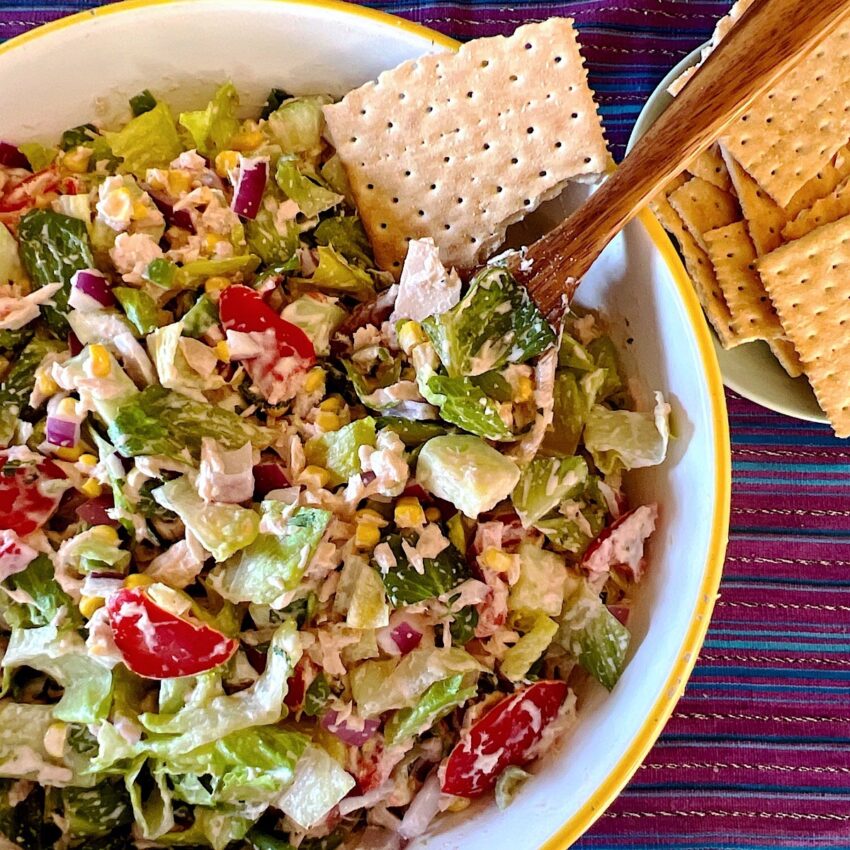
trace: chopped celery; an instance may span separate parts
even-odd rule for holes
[[[503,656],[500,667],[501,674],[514,683],[526,678],[531,667],[548,648],[559,628],[557,623],[548,617],[541,615],[536,618],[531,630],[526,633],[511,647],[507,650]]]

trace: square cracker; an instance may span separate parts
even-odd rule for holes
[[[703,251],[708,250],[703,235],[711,230],[726,226],[740,219],[741,215],[739,205],[735,197],[699,177],[694,177],[669,194],[670,203],[681,218],[690,233]]]
[[[737,338],[742,341],[760,339],[769,340],[782,337],[784,332],[755,266],[756,252],[747,230],[745,222],[741,221],[710,231],[704,235],[708,255],[714,267],[716,277],[732,317],[731,324]]]
[[[839,149],[833,158],[793,196],[786,208],[786,212],[790,218],[796,217],[805,209],[809,208],[819,199],[826,197],[838,187],[846,178],[850,177],[850,148],[846,145]]]
[[[732,188],[729,173],[720,153],[719,145],[714,144],[697,156],[688,167],[687,171],[693,175],[709,182],[726,192],[730,192]]]
[[[731,326],[732,317],[724,299],[709,258],[689,232],[679,215],[671,205],[667,197],[660,195],[651,204],[652,211],[661,224],[676,240],[691,282],[705,314],[724,348],[731,348],[738,344]],[[681,177],[674,180],[674,185],[685,180]]]
[[[850,100],[850,20],[843,20],[826,39],[796,65],[771,90],[759,97],[741,117],[731,125],[721,140],[737,160],[780,205],[787,206],[796,192],[826,164],[850,136],[850,110],[845,109]]]
[[[783,235],[787,241],[798,239],[820,226],[837,220],[850,214],[850,178],[841,183],[828,195],[815,201],[811,207],[800,212],[798,216],[786,224],[783,230]]]
[[[786,244],[760,260],[758,265],[765,286],[773,301],[787,336],[794,344],[813,389],[837,436],[850,437],[850,336],[850,215],[818,228],[797,240]]]
[[[410,239],[432,236],[445,266],[475,267],[502,243],[507,226],[533,211],[541,202],[558,195],[570,179],[603,173],[611,161],[571,19],[553,18],[541,23],[522,26],[511,36],[477,39],[462,46],[457,53],[430,54],[403,64],[345,96],[339,103],[325,107],[325,116],[338,153],[343,162],[378,264],[398,276]]]
[[[774,356],[790,377],[795,378],[800,377],[804,372],[804,367],[792,342],[784,337],[767,341]]]
[[[728,151],[721,146],[722,155],[726,165],[756,252],[760,256],[775,250],[782,242],[782,229],[789,219],[784,209],[777,204],[740,165]]]

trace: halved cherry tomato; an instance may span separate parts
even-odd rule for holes
[[[206,624],[178,616],[155,603],[143,587],[122,589],[107,599],[107,611],[115,642],[128,668],[141,677],[160,679],[195,675],[214,668],[227,661],[237,649],[238,642]]]
[[[50,167],[27,177],[5,191],[0,200],[0,212],[12,212],[21,211],[33,206],[38,197],[57,190],[60,183],[60,176],[56,167]]]
[[[511,765],[522,765],[530,759],[532,747],[540,740],[544,729],[556,716],[567,695],[567,684],[561,681],[540,681],[501,700],[472,725],[451,752],[446,762],[441,788],[444,793],[466,797],[477,797],[491,789],[504,769]]]
[[[62,487],[49,483],[67,478],[65,474],[57,464],[46,458],[33,462],[15,463],[7,467],[10,452],[0,451],[0,529],[11,529],[22,538],[43,526],[55,511],[62,497]]]
[[[232,285],[222,291],[219,306],[220,319],[225,330],[247,333],[264,333],[271,330],[270,350],[243,361],[250,377],[267,399],[285,400],[292,397],[284,392],[281,398],[281,385],[290,375],[305,372],[316,362],[315,350],[309,338],[299,327],[281,318],[263,299],[255,290],[243,285]]]

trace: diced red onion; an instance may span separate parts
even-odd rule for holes
[[[376,480],[376,475],[373,471],[369,470],[360,474],[361,481],[364,486],[367,486]]]
[[[285,473],[283,464],[275,462],[264,462],[253,466],[254,484],[254,495],[256,499],[261,499],[272,491],[289,487],[290,483]]]
[[[409,806],[403,818],[398,834],[404,839],[413,839],[423,834],[439,811],[441,791],[437,773],[433,772],[428,778]]]
[[[393,656],[403,655],[415,649],[421,644],[426,630],[430,627],[421,615],[412,614],[399,610],[391,613],[389,625],[377,631],[376,636],[379,647],[386,653]]]
[[[266,158],[249,158],[241,157],[239,173],[231,205],[231,209],[241,217],[253,220],[257,216],[268,179],[268,162]]]
[[[107,511],[114,507],[113,496],[109,493],[88,500],[76,508],[76,512],[79,519],[90,525],[109,525],[116,528],[119,524],[118,521],[113,519],[108,515]]]
[[[75,420],[70,420],[55,416],[50,415],[47,417],[46,430],[46,434],[47,442],[54,446],[66,448],[71,448],[75,446],[79,440],[80,436],[80,422]]]
[[[83,351],[83,346],[79,339],[73,331],[69,331],[67,340],[69,349],[71,356],[75,356]]]
[[[321,724],[325,729],[333,734],[346,744],[358,747],[362,746],[373,736],[380,726],[380,721],[375,719],[358,719],[354,721],[347,719],[337,723],[338,712],[330,708],[322,717]],[[362,725],[362,728],[356,728]]]
[[[10,168],[18,168],[31,170],[30,164],[26,157],[16,146],[6,142],[0,141],[0,165]]]
[[[69,305],[82,311],[89,311],[114,306],[116,302],[108,279],[98,270],[86,269],[75,272],[71,279],[71,291],[69,297]]]
[[[610,605],[607,606],[610,613],[623,625],[627,625],[631,609],[627,606],[621,605]]]
[[[410,623],[404,621],[391,630],[391,636],[401,652],[405,654],[418,647],[422,639],[422,633],[413,628]]]
[[[156,206],[162,214],[167,226],[174,226],[195,233],[195,227],[188,209],[175,210],[173,205],[169,199],[157,193],[149,191],[150,196]]]

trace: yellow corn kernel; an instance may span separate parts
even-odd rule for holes
[[[366,508],[356,511],[356,517],[358,524],[372,524],[379,528],[385,527],[388,524],[386,519],[379,513],[375,510],[370,508]]]
[[[70,462],[76,462],[84,452],[82,446],[76,446],[74,447],[62,447],[53,449],[54,455],[60,459]]]
[[[344,405],[343,399],[338,395],[332,395],[322,401],[319,405],[320,410],[339,413],[342,409]]]
[[[134,201],[132,209],[132,218],[138,221],[146,219],[151,215],[151,208],[141,201]]]
[[[321,389],[324,385],[326,372],[320,367],[316,367],[311,369],[306,378],[304,388],[307,393],[312,393]],[[325,408],[320,408],[324,410]]]
[[[95,477],[90,477],[79,487],[80,491],[91,498],[95,498],[101,495],[103,488],[99,481]]]
[[[216,155],[214,162],[215,170],[219,177],[223,178],[228,177],[229,173],[236,170],[239,164],[239,153],[234,150],[225,150]]]
[[[72,417],[76,417],[76,403],[74,399],[69,397],[65,397],[59,402],[56,408],[56,413],[61,416]]]
[[[338,414],[332,412],[319,410],[315,416],[315,423],[323,432],[336,431],[340,429],[342,423]]]
[[[67,152],[62,159],[62,163],[66,169],[74,173],[87,173],[89,161],[93,152],[91,149],[83,146],[78,146],[75,150]]]
[[[38,391],[42,396],[47,397],[51,396],[57,393],[60,389],[58,385],[48,373],[43,370],[39,369],[37,373],[36,384]]]
[[[482,560],[485,566],[494,571],[502,573],[507,572],[511,569],[513,562],[511,555],[500,550],[492,547],[483,552]]]
[[[401,497],[398,501],[395,508],[394,515],[395,524],[400,528],[412,528],[419,527],[425,524],[425,513],[419,501],[416,497]]]
[[[232,281],[225,277],[219,276],[208,277],[204,284],[204,289],[208,294],[221,291],[231,285]]]
[[[204,249],[210,254],[214,253],[219,244],[230,241],[225,236],[215,233],[207,233],[204,238]]]
[[[398,331],[398,339],[400,347],[406,354],[410,354],[411,350],[416,346],[429,340],[418,322],[411,320],[404,323]]]
[[[105,544],[116,546],[119,542],[119,537],[117,531],[112,527],[108,525],[95,525],[90,531],[91,535],[99,539]]]
[[[427,520],[433,522],[441,520],[441,513],[439,509],[435,507],[430,507],[425,510],[425,516]]]
[[[88,467],[92,467],[96,466],[98,462],[98,458],[93,454],[89,453],[85,453],[79,457],[78,462]]]
[[[220,340],[214,347],[215,353],[219,360],[226,362],[230,362],[230,352],[228,344],[225,340]]]
[[[176,169],[172,169],[167,172],[167,181],[169,190],[172,195],[177,196],[187,193],[191,189],[192,177],[188,172]]]
[[[534,393],[534,387],[533,383],[529,377],[523,375],[518,378],[516,386],[514,390],[514,400],[517,402],[526,402],[532,400]]]
[[[447,805],[447,810],[454,813],[462,811],[469,807],[471,802],[469,798],[460,797],[456,797]]]
[[[309,465],[302,471],[302,477],[307,477],[315,479],[319,482],[319,486],[325,487],[330,479],[330,474],[327,469],[314,465]]]
[[[150,586],[154,583],[153,579],[145,574],[141,573],[136,573],[127,576],[123,583],[125,587],[131,589]]]
[[[373,549],[378,543],[380,539],[380,531],[377,526],[369,522],[358,522],[356,526],[355,535],[355,546],[360,549]]]
[[[79,605],[79,610],[83,617],[89,620],[95,612],[97,610],[105,604],[105,600],[103,597],[95,596],[91,597],[87,596],[82,596]]]
[[[258,148],[264,142],[265,138],[262,132],[258,130],[250,131],[237,133],[230,141],[231,148],[236,151],[245,152],[252,151]]]
[[[89,346],[91,366],[91,371],[95,377],[106,377],[110,374],[111,368],[110,356],[106,348],[100,344],[93,344]]]

